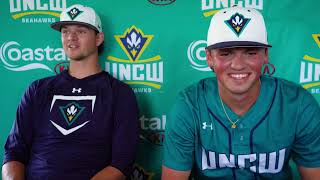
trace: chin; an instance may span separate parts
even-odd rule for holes
[[[235,85],[227,87],[229,91],[233,93],[234,94],[243,94],[249,91],[250,87],[248,84],[244,84],[240,85]]]
[[[248,92],[248,90],[231,90],[232,94],[235,94],[240,95],[244,94]]]
[[[75,56],[69,55],[71,56],[67,56],[72,60],[77,61],[80,61],[84,59],[84,56]]]

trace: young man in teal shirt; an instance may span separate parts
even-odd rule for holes
[[[293,179],[289,164],[290,157],[294,160],[303,179],[320,179],[320,110],[319,105],[309,92],[297,85],[279,78],[261,76],[261,67],[268,62],[268,48],[272,47],[267,43],[267,33],[263,17],[256,9],[233,7],[218,11],[212,18],[208,33],[206,53],[208,65],[215,73],[217,77],[204,79],[198,83],[189,87],[180,93],[174,106],[166,128],[166,137],[164,147],[163,179],[188,179],[192,169],[197,179]]]

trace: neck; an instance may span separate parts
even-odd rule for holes
[[[219,87],[219,94],[223,102],[229,106],[232,111],[236,113],[239,116],[243,116],[251,107],[256,101],[259,95],[261,86],[260,81],[259,81],[253,86],[256,86],[252,88],[247,92],[242,94],[238,94],[232,93],[228,91],[221,91],[222,88]]]
[[[69,74],[74,77],[78,79],[81,79],[94,74],[101,72],[101,68],[99,64],[98,63],[98,55],[97,57],[89,59],[90,58],[79,60],[70,60]]]

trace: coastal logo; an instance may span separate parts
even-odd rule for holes
[[[14,41],[10,41],[2,44],[0,48],[0,58],[5,68],[12,71],[25,71],[37,69],[41,69],[53,72],[53,71],[47,64],[51,62],[64,61],[68,60],[62,48],[52,48],[48,46],[44,48],[26,48],[21,46],[18,42]]]
[[[232,0],[201,0],[201,8],[204,17],[208,17],[213,15],[221,9],[234,6],[236,5],[242,7],[254,8],[256,9],[263,10],[263,0],[248,0],[244,1]]]
[[[132,173],[131,174],[129,178],[129,180],[152,180],[152,178],[154,174],[155,173],[149,172],[147,172],[144,168],[137,164],[134,164]]]
[[[148,0],[149,2],[155,5],[163,6],[171,4],[175,2],[177,0]]]
[[[300,67],[300,82],[301,84],[304,88],[309,90],[312,94],[320,94],[320,58],[313,57],[309,55],[305,54],[301,62]],[[320,34],[312,34],[312,36],[314,40],[320,49]]]
[[[210,66],[209,68],[206,59],[205,47],[207,46],[207,42],[204,40],[196,40],[198,41],[193,41],[188,47],[187,52],[187,56],[192,68],[197,70],[200,71],[211,71]]]
[[[139,120],[140,120],[141,130],[139,136],[140,140],[143,142],[154,145],[162,146],[164,141],[164,135],[166,123],[166,115],[162,115],[161,117],[153,117],[149,118],[144,116],[146,115],[142,115]]]
[[[136,92],[148,93],[152,92],[152,89],[160,89],[163,82],[163,62],[161,59],[160,55],[158,55],[144,59],[140,58],[149,44],[153,37],[153,35],[145,35],[142,30],[133,25],[129,28],[121,35],[116,35],[114,36],[116,40],[126,55],[128,59],[123,59],[116,57],[112,56],[108,56],[106,64],[106,70],[116,78],[125,82],[128,84],[132,85],[132,89]]]
[[[21,20],[22,23],[51,23],[56,22],[56,19],[60,17],[60,13],[66,8],[66,0],[15,0],[11,0],[9,1],[11,15],[14,20]]]

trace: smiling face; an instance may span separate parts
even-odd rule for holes
[[[259,90],[260,86],[259,79],[261,72],[262,65],[268,63],[268,48],[248,47],[242,48],[238,47],[236,48],[231,48],[208,50],[206,51],[206,55],[208,64],[215,72],[218,80],[218,84],[220,93],[232,95],[239,95],[248,93],[254,95]]]
[[[63,48],[67,56],[72,60],[79,61],[88,58],[93,55],[97,54],[98,47],[103,41],[103,35],[102,33],[98,33],[98,34],[92,29],[82,25],[66,25],[61,28],[61,35]]]

